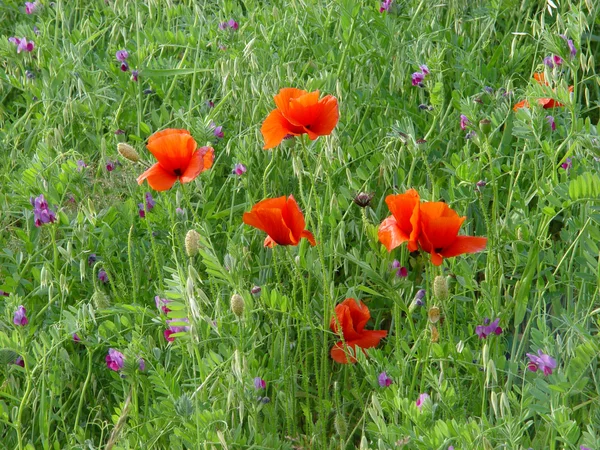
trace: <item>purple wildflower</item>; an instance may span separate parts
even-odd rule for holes
[[[175,211],[176,213],[177,214],[183,216],[185,214],[185,210],[179,207],[177,207]]]
[[[129,56],[128,52],[125,50],[120,50],[116,52],[116,59],[120,62],[125,62]]]
[[[36,2],[25,2],[25,10],[27,14],[34,14],[37,9],[40,5],[38,1],[34,1]]]
[[[380,13],[387,12],[389,11],[392,5],[393,1],[394,0],[382,0],[379,11]]]
[[[2,290],[0,290],[0,296],[3,296],[7,297],[11,294]]]
[[[394,260],[391,267],[396,270],[396,276],[404,278],[408,276],[408,271],[406,267],[400,265],[400,263],[398,260]]]
[[[489,319],[485,318],[484,325],[478,325],[475,330],[476,334],[478,335],[480,339],[484,339],[488,336],[493,334],[500,335],[503,331],[501,327],[498,326],[500,318],[495,319],[492,323],[488,325]]]
[[[159,295],[155,296],[155,302],[157,309],[161,310],[166,314],[167,314],[171,311],[166,305],[171,302],[170,301],[170,300],[159,297],[161,296],[157,296]]]
[[[30,70],[26,70],[26,78],[29,80],[33,80],[35,78],[35,74],[34,72]]]
[[[82,160],[77,160],[76,164],[77,164],[78,171],[81,171],[84,170],[82,169],[87,167],[87,164]]]
[[[552,131],[555,131],[556,129],[556,125],[554,117],[550,115],[548,115],[547,117],[546,115],[546,120],[547,120],[550,126]]]
[[[262,290],[260,286],[255,285],[251,290],[252,295],[257,296],[259,296]]]
[[[226,22],[220,22],[218,26],[219,30],[223,30],[222,31],[227,29],[228,27],[228,23]]]
[[[81,340],[77,333],[73,333],[72,336],[73,341],[76,342],[80,342]]]
[[[460,116],[460,126],[462,131],[466,130],[466,129],[469,124],[469,120],[466,115],[462,114]]]
[[[550,56],[548,56],[543,59],[544,66],[545,64],[549,69],[553,69],[554,67],[553,58]]]
[[[591,449],[582,445],[580,446],[580,450],[591,450]]]
[[[173,337],[170,336],[175,333],[186,332],[190,330],[190,327],[186,325],[183,326],[179,325],[169,325],[172,323],[189,323],[189,320],[186,318],[179,319],[171,319],[166,321],[169,326],[170,327],[166,330],[164,332],[165,339],[170,342],[174,341],[176,339]]]
[[[138,206],[138,213],[140,218],[145,218],[145,212],[144,205],[143,203],[139,203]]]
[[[24,37],[21,39],[14,37],[12,37],[8,40],[17,46],[17,53],[21,53],[21,51],[33,52],[35,45],[33,41],[29,41]]]
[[[15,365],[17,365],[21,367],[25,367],[24,361],[21,355],[20,357],[20,354],[14,362]]]
[[[572,167],[572,162],[571,158],[566,158],[565,162],[563,162],[560,167],[568,172]]]
[[[426,294],[426,290],[425,289],[421,289],[417,291],[417,292],[414,299],[414,303],[418,306],[424,306],[424,304],[425,304],[423,300]]]
[[[125,61],[123,61],[120,66],[120,70],[124,72],[127,72],[129,69],[128,63]]]
[[[245,165],[240,163],[235,164],[233,171],[232,172],[232,173],[238,176],[240,176],[246,173],[247,169]]]
[[[465,139],[467,140],[470,140],[476,136],[478,134],[473,130],[469,132],[465,135]]]
[[[476,183],[476,188],[480,193],[483,189],[487,184],[485,180],[481,180]]]
[[[109,280],[107,272],[103,269],[100,269],[98,273],[98,279],[104,283],[107,283]]]
[[[114,133],[116,135],[121,135],[125,134],[125,131],[121,129],[117,129]]]
[[[111,161],[107,161],[106,164],[106,169],[108,172],[112,172],[115,168],[116,167],[115,163]]]
[[[266,387],[266,381],[259,377],[255,377],[254,380],[254,386],[256,390],[265,389]]]
[[[124,355],[120,352],[112,348],[110,348],[108,353],[105,359],[108,368],[114,371],[118,371],[123,368],[124,364]]]
[[[132,70],[131,77],[131,79],[135,82],[139,81],[138,80],[139,72],[138,70]]]
[[[146,369],[146,364],[144,359],[143,358],[139,358],[139,363],[138,361],[139,366],[139,370],[142,372],[144,372]]]
[[[54,212],[49,209],[49,206],[45,199],[43,194],[34,199],[33,197],[30,198],[30,202],[34,209],[35,226],[39,227],[43,224],[48,223],[52,223],[56,221],[56,216]]]
[[[41,32],[37,26],[33,26],[33,30],[35,34],[39,36],[41,33]]]
[[[93,253],[88,256],[88,265],[91,266],[96,262],[97,257],[95,253]]]
[[[224,137],[224,132],[222,131],[223,127],[221,126],[217,126],[216,128],[215,126],[213,133],[215,137],[220,138],[220,139]]]
[[[570,39],[567,40],[567,45],[568,45],[571,57],[575,57],[577,53],[577,50],[572,40]]]
[[[381,388],[382,387],[389,387],[393,382],[391,378],[389,378],[385,371],[381,373],[380,373],[378,377],[378,382]]]
[[[425,402],[430,398],[429,394],[425,393],[421,393],[416,401],[416,406],[420,409],[421,409]]]
[[[526,356],[531,360],[528,364],[528,370],[535,372],[538,370],[542,370],[545,376],[552,374],[552,370],[556,368],[557,364],[555,359],[539,350],[538,351],[538,355],[527,353]]]
[[[563,64],[563,60],[560,56],[556,55],[553,55],[553,59],[554,65],[558,67],[559,66]]]
[[[155,202],[152,196],[151,192],[146,192],[145,195],[145,203],[148,210],[149,211],[151,211],[154,207],[155,206]]]
[[[239,25],[234,19],[230,19],[227,23],[228,27],[233,30],[236,31],[238,30],[239,26]]]
[[[411,75],[412,86],[416,86],[423,87],[423,81],[426,75],[421,72],[416,72]]]
[[[425,76],[430,74],[430,71],[427,65],[423,64],[424,65],[420,65],[419,67],[421,71]]]
[[[207,100],[206,102],[206,106],[209,108],[214,108],[215,105],[213,101],[211,100]]]
[[[20,305],[17,309],[14,314],[13,323],[18,326],[25,326],[28,324],[28,320],[26,316],[26,308],[22,305]]]

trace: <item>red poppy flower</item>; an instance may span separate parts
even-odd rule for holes
[[[432,263],[437,266],[441,265],[444,258],[451,257],[466,253],[474,253],[484,250],[487,242],[487,238],[466,236],[458,236],[458,232],[466,217],[461,217],[444,202],[426,202],[420,205],[420,211],[421,233],[419,239],[419,243],[422,249],[431,254]]]
[[[371,316],[368,308],[362,301],[358,301],[352,298],[348,298],[336,306],[335,311],[337,318],[332,317],[330,327],[334,332],[339,334],[338,325],[338,321],[341,327],[341,331],[346,345],[356,351],[356,347],[363,349],[372,348],[377,346],[382,338],[386,337],[388,331],[382,330],[363,330]],[[347,353],[344,348],[342,340],[333,346],[330,353],[333,360],[341,364],[354,363],[358,360],[352,356],[348,360]]]
[[[202,147],[198,149],[195,141],[187,130],[173,129],[167,129],[154,133],[148,140],[147,148],[159,161],[138,177],[137,181],[140,185],[146,178],[151,187],[159,192],[170,189],[178,179],[182,183],[187,183],[196,178],[199,174],[212,166],[214,158],[214,151],[212,147]]]
[[[378,235],[380,242],[390,251],[407,241],[409,251],[416,251],[418,247],[417,241],[420,231],[420,217],[419,208],[420,200],[419,195],[416,190],[410,189],[406,193],[397,195],[388,195],[385,200],[392,215],[385,219],[381,224],[379,228]]]
[[[551,109],[557,107],[561,107],[565,105],[557,101],[552,98],[539,98],[536,102],[540,105],[545,109]],[[543,72],[534,73],[533,77],[540,85],[549,86],[549,83],[545,80],[545,76]],[[528,100],[522,100],[514,105],[513,109],[516,113],[516,111],[521,108],[529,108],[530,106]],[[569,92],[573,92],[573,85],[568,87]]]
[[[285,137],[307,134],[312,141],[320,136],[329,135],[335,127],[339,118],[338,103],[335,97],[328,95],[319,100],[319,90],[309,93],[303,90],[292,88],[283,88],[274,98],[277,108],[270,113],[262,124],[261,131],[265,141],[264,149],[273,148],[280,144]]]
[[[284,196],[278,198],[270,199],[266,199],[253,206],[251,211],[243,214],[243,222],[248,225],[252,226],[266,232],[268,235],[264,242],[264,246],[272,247],[276,244],[283,245],[291,245],[295,246],[299,244],[301,238],[307,238],[312,246],[317,245],[311,232],[305,230],[305,221],[302,213],[293,196],[291,194],[288,199]]]

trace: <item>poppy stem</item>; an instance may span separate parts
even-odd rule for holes
[[[275,158],[276,154],[275,152],[271,152],[271,158],[266,168],[265,169],[263,176],[263,198],[267,198],[267,178],[269,174],[275,163]]]

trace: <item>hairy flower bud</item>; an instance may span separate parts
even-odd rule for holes
[[[105,309],[109,307],[110,305],[110,299],[103,291],[99,290],[96,290],[92,297],[92,301],[96,308],[99,309]]]
[[[440,300],[446,300],[449,296],[449,291],[447,282],[446,277],[440,275],[435,277],[433,285],[433,289],[435,297]]]
[[[126,159],[132,162],[138,162],[140,158],[136,150],[130,145],[126,143],[118,143],[117,147],[118,153]]]
[[[200,248],[200,234],[196,231],[192,229],[187,232],[185,239],[185,246],[187,254],[191,257],[195,256],[198,252]]]
[[[345,420],[342,414],[338,414],[335,416],[334,423],[334,427],[338,435],[342,438],[346,437],[347,429],[347,425]]]
[[[231,311],[238,317],[241,317],[243,314],[245,304],[242,296],[236,293],[231,297],[230,304]]]

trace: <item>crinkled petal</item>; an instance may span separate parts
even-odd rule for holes
[[[146,146],[163,167],[165,169],[174,173],[178,170],[180,175],[185,172],[191,159],[193,154],[196,150],[197,145],[195,141],[188,132],[174,132],[164,133],[169,130],[164,130],[160,136],[151,138]]]
[[[261,126],[261,130],[265,143],[262,149],[270,149],[275,147],[281,143],[286,136],[291,135],[298,135],[304,132],[302,129],[294,126],[286,119],[278,109],[274,109],[267,117]]]
[[[149,185],[154,189],[158,191],[164,191],[170,189],[174,184],[177,180],[177,176],[166,170],[162,167],[160,163],[156,163],[137,178],[138,185],[142,183],[146,178]]]
[[[388,216],[380,225],[378,231],[378,236],[379,240],[386,248],[390,253],[395,248],[399,246],[403,243],[409,241],[409,236],[404,233],[400,228],[395,217],[393,216]]]
[[[487,238],[483,237],[461,236],[457,236],[454,242],[443,250],[440,254],[444,257],[452,257],[460,255],[466,253],[474,253],[479,252],[485,249],[487,242]]]

